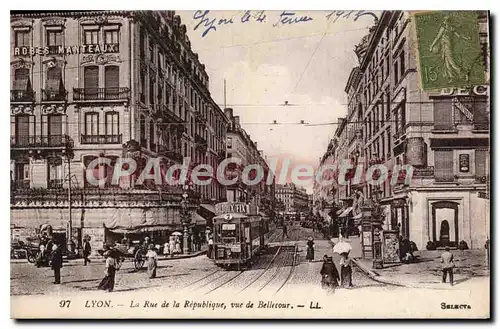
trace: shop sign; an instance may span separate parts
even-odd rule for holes
[[[459,157],[459,170],[461,173],[465,173],[469,172],[470,168],[470,158],[469,154],[460,154]]]
[[[118,49],[117,44],[94,44],[90,45],[72,46],[63,47],[65,46],[51,47],[14,47],[14,56],[29,55],[33,56],[36,55],[63,55],[86,54],[116,53],[117,53]]]
[[[414,168],[413,171],[413,176],[416,177],[430,177],[434,176],[434,166],[427,166],[429,167],[421,168]]]
[[[222,203],[219,203],[215,205],[215,211],[217,215],[229,213],[238,213],[247,214],[248,212],[248,205],[244,203],[240,202],[226,202]]]

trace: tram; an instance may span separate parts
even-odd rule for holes
[[[216,212],[219,214],[213,219],[214,229],[214,248],[213,252],[215,264],[221,267],[231,268],[231,267],[239,266],[250,267],[265,246],[265,240],[266,226],[263,218],[257,215],[249,215],[247,204],[241,203],[223,203],[216,205]]]

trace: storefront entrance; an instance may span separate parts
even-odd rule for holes
[[[432,204],[432,218],[433,236],[433,240],[439,248],[447,246],[452,247],[457,247],[458,245],[459,234],[458,227],[458,203],[449,201],[441,201]]]

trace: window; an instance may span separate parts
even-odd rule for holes
[[[34,126],[34,116],[23,115],[19,115],[15,117],[16,122],[15,123],[15,129],[16,143],[20,146],[28,145],[29,143],[29,138],[31,130],[31,127]]]
[[[59,144],[62,140],[61,138],[62,134],[62,126],[63,128],[62,120],[63,116],[61,115],[49,115],[48,118],[48,131],[49,145],[55,145]]]
[[[87,45],[92,45],[99,44],[99,30],[95,29],[97,30],[85,30],[84,33],[84,44]]]
[[[155,143],[155,124],[153,120],[151,120],[149,124],[149,135],[150,149],[154,149]]]
[[[399,75],[398,66],[397,60],[395,63],[394,61],[394,67],[393,65],[394,71],[394,84],[397,84],[399,79]]]
[[[119,31],[117,30],[105,30],[104,33],[104,43],[107,44],[119,44]]]
[[[47,164],[48,166],[48,187],[51,188],[61,188],[63,183],[63,169],[62,162],[60,158],[50,158],[50,159]]]
[[[151,39],[149,39],[149,60],[154,63],[155,59],[154,46],[153,40]]]
[[[85,114],[85,135],[90,136],[94,136],[99,135],[99,113],[95,112],[89,112]]]
[[[22,91],[26,91],[31,88],[30,83],[30,73],[29,69],[25,68],[19,68],[15,70],[14,74],[13,89],[16,90]]]
[[[151,105],[155,104],[154,94],[155,88],[155,82],[154,78],[155,72],[151,69],[150,68],[149,77],[149,104]]]
[[[119,135],[119,113],[115,111],[110,111],[112,112],[107,112],[105,115],[105,134],[109,136],[110,135]]]
[[[451,99],[434,99],[433,103],[434,121],[434,129],[443,130],[449,130],[454,128],[453,121],[452,108],[452,104]]]
[[[400,74],[403,75],[406,69],[405,64],[405,52],[403,49],[400,53],[399,57],[400,69]]]
[[[436,181],[454,181],[453,164],[453,150],[435,150],[434,154],[435,170],[435,177]]]
[[[488,174],[487,162],[488,156],[488,151],[486,150],[475,150],[475,173],[476,177],[480,177],[485,176]]]
[[[48,47],[49,47],[49,51],[51,50],[50,48],[55,48],[57,49],[58,47],[63,45],[62,31],[60,30],[48,30],[47,33],[47,38],[46,42]]]
[[[15,31],[15,47],[26,47],[30,46],[30,32],[28,31]]]
[[[15,180],[17,185],[15,186],[18,188],[29,188],[29,178],[30,168],[28,163],[17,163],[16,161],[15,168]]]
[[[141,115],[140,118],[140,143],[142,146],[146,146],[146,117],[143,115]]]
[[[97,89],[99,86],[99,67],[97,66],[88,66],[84,68],[84,88],[87,89],[95,89],[97,93]]]
[[[63,87],[62,71],[59,66],[48,68],[47,73],[47,77],[45,87],[45,93],[43,96],[48,100],[62,100],[65,95],[64,85]]]
[[[390,130],[390,128],[386,130],[387,142],[387,158],[388,160],[391,156],[392,151],[391,149],[392,147],[391,142],[392,138]]]
[[[120,78],[119,71],[119,67],[117,66],[106,66],[105,69],[105,90],[106,98],[111,98],[113,99],[118,98],[119,94],[119,82]]]

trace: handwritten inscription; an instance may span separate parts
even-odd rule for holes
[[[230,17],[216,17],[208,10],[199,10],[194,13],[193,18],[196,22],[193,30],[200,30],[203,38],[210,32],[215,32],[221,27],[235,24],[264,23],[272,22],[272,27],[281,27],[295,25],[303,25],[314,20],[313,16],[301,15],[293,11],[285,10],[280,12],[278,18],[269,18],[269,16],[264,10],[258,11],[253,11],[247,10]],[[353,10],[349,11],[339,10],[328,12],[328,14],[324,17],[328,20],[334,22],[338,21],[339,19],[356,21],[365,16],[371,16],[377,23],[378,17],[374,12],[361,10]]]
[[[333,22],[337,22],[336,21],[341,18],[344,19],[353,19],[351,20],[356,21],[361,17],[366,16],[370,16],[374,18],[376,23],[377,21],[378,23],[378,18],[376,14],[370,11],[358,10],[345,11],[343,10],[335,10],[337,11],[333,11],[326,15],[327,20],[333,20]]]

